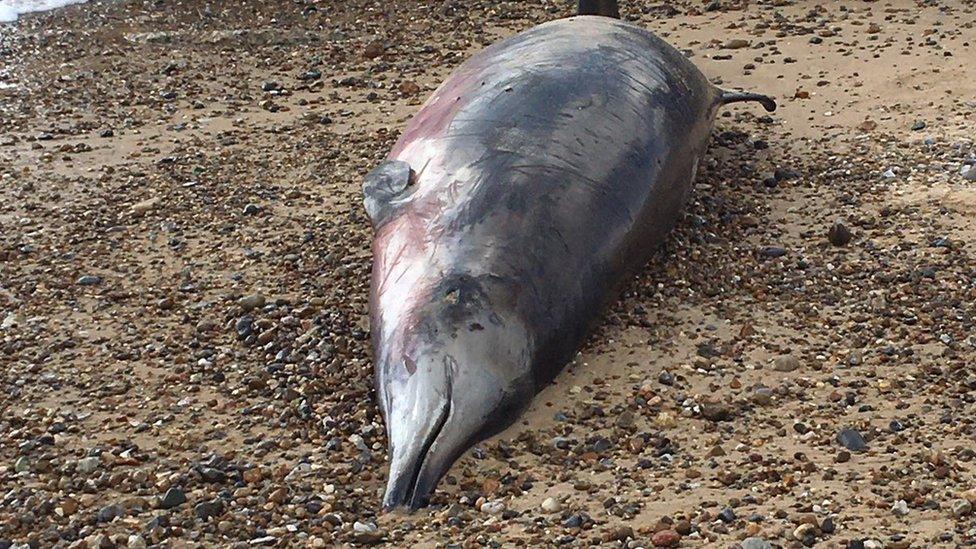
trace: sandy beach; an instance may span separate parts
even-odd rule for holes
[[[385,430],[374,400],[367,316],[371,232],[361,199],[361,177],[381,160],[426,97],[466,56],[506,36],[575,11],[570,1],[90,1],[0,25],[0,547],[505,547],[552,546],[773,548],[778,547],[966,547],[976,545],[976,7],[972,0],[815,2],[802,0],[620,2],[625,18],[651,30],[685,53],[716,85],[771,94],[781,107],[771,115],[750,104],[727,109],[719,118],[684,219],[661,251],[612,307],[586,347],[513,427],[468,451],[441,482],[429,508],[410,514],[380,512],[387,467]]]

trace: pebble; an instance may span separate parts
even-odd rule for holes
[[[766,540],[762,538],[756,537],[750,537],[745,539],[740,542],[740,549],[773,549],[772,544]]]
[[[125,512],[121,506],[112,504],[101,508],[97,514],[96,521],[103,523],[108,523],[119,517],[124,516]]]
[[[505,510],[505,504],[501,501],[495,500],[483,503],[480,508],[481,512],[491,515],[498,515],[502,514]]]
[[[847,449],[853,452],[863,452],[867,450],[868,446],[862,435],[856,430],[849,428],[844,428],[839,431],[836,438],[838,443]]]
[[[955,517],[965,517],[971,513],[973,509],[973,504],[969,501],[965,499],[957,499],[952,501],[950,505],[952,513]]]
[[[904,500],[899,500],[893,505],[892,510],[893,514],[897,516],[905,516],[909,514],[909,508],[907,502]]]
[[[745,39],[737,38],[727,40],[723,46],[727,49],[740,49],[748,47],[751,45],[751,41]]]
[[[731,507],[726,507],[718,514],[718,518],[724,522],[730,523],[736,520],[736,515],[734,511]]]
[[[76,465],[76,470],[81,473],[86,474],[90,474],[100,467],[101,463],[100,458],[92,456],[80,459]]]
[[[262,294],[256,293],[244,297],[239,300],[239,304],[243,310],[247,312],[264,307],[266,299]],[[241,332],[240,321],[238,323],[238,331]]]
[[[159,204],[159,200],[155,198],[139,202],[135,204],[131,207],[133,213],[137,215],[143,215],[154,209]]]
[[[182,490],[174,487],[167,490],[160,502],[160,507],[163,509],[171,509],[187,502],[186,496]]]
[[[796,527],[792,533],[793,538],[799,541],[803,541],[810,537],[815,537],[817,528],[813,525],[808,523],[803,523]]]
[[[725,403],[716,403],[708,402],[701,405],[701,413],[704,418],[714,422],[729,421],[734,417],[734,409],[729,405]]]
[[[964,165],[961,170],[960,174],[963,178],[968,181],[976,181],[976,165]]]
[[[800,360],[796,357],[792,355],[781,355],[774,360],[774,370],[781,372],[792,372],[800,368],[801,364]]]
[[[195,515],[200,519],[205,521],[211,518],[217,517],[223,514],[224,510],[224,504],[219,500],[212,500],[199,503],[194,508]]]
[[[777,258],[785,256],[788,252],[785,248],[776,246],[768,246],[760,249],[759,254],[760,256],[768,258]]]
[[[831,227],[828,233],[828,239],[831,244],[838,247],[846,246],[852,239],[852,235],[850,231],[844,223],[837,220]]]
[[[127,544],[127,549],[146,549],[147,544],[144,538],[140,535],[136,534],[128,535]]]
[[[374,523],[370,522],[364,522],[356,521],[353,525],[354,532],[361,533],[366,533],[373,532],[377,531],[377,527]]]
[[[96,285],[101,284],[102,280],[101,276],[93,275],[85,275],[77,278],[76,284],[83,286],[92,286]]]
[[[546,513],[556,513],[561,510],[561,506],[560,502],[556,499],[552,497],[548,497],[542,502],[541,506],[542,510]]]
[[[22,456],[15,461],[14,468],[15,472],[20,473],[29,471],[31,466],[30,461],[26,456]]]
[[[668,529],[657,532],[652,536],[651,541],[654,547],[677,547],[680,543],[681,539],[681,535],[677,532],[673,530]]]

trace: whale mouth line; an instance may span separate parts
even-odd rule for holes
[[[417,508],[423,505],[422,499],[426,499],[426,495],[416,493],[419,478],[428,460],[428,455],[431,448],[443,429],[450,414],[451,407],[450,392],[449,387],[446,402],[441,406],[435,426],[425,441],[416,459],[416,465],[410,479],[408,492],[405,495],[405,502],[409,502],[410,508]]]
[[[400,506],[406,506],[412,511],[425,505],[430,494],[418,493],[419,484],[423,473],[431,463],[430,450],[443,430],[450,416],[452,408],[452,372],[449,366],[446,370],[446,389],[443,402],[439,407],[436,420],[433,427],[414,458],[414,465],[410,471],[409,481],[405,484],[406,488],[401,497],[386,502],[386,510],[390,511]]]

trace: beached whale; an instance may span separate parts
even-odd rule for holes
[[[365,204],[375,232],[370,304],[377,396],[387,427],[391,463],[384,508],[423,506],[442,475],[469,446],[511,424],[534,396],[574,356],[604,307],[641,268],[677,222],[719,107],[730,102],[754,100],[773,110],[773,100],[757,94],[723,92],[679,52],[648,31],[608,16],[616,14],[616,1],[582,1],[580,13],[591,13],[540,25],[489,47],[467,61],[432,95],[405,130],[386,160],[365,177]]]

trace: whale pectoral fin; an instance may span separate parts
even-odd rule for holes
[[[415,175],[408,163],[398,160],[387,160],[380,164],[367,174],[363,182],[364,205],[373,226],[378,228],[388,217],[392,208],[391,201],[401,194],[413,183]]]

